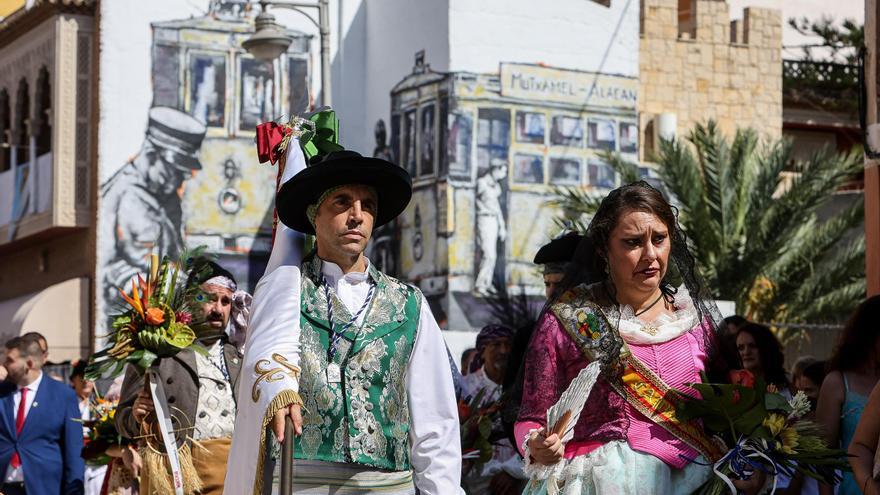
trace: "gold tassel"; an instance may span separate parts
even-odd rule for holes
[[[296,391],[290,390],[284,390],[276,395],[269,404],[263,420],[263,424],[261,431],[260,445],[253,491],[254,495],[259,495],[263,493],[263,472],[266,448],[265,447],[267,439],[266,430],[273,419],[277,411],[291,405],[300,405],[305,411],[305,407],[301,397]]]
[[[167,455],[148,447],[142,450],[143,468],[142,479],[147,481],[149,491],[144,495],[166,495],[175,493],[172,483],[170,461],[169,463]],[[194,466],[190,447],[186,445],[178,450],[180,465],[184,486],[184,495],[196,495],[202,488],[201,480]]]

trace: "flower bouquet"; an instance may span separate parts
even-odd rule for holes
[[[485,390],[482,390],[468,401],[460,400],[458,406],[462,452],[462,459],[469,462],[471,468],[478,468],[490,460],[493,455],[493,423],[500,418],[501,402],[499,401],[483,404]]]
[[[120,288],[119,292],[128,307],[112,319],[112,331],[106,348],[94,354],[86,371],[86,378],[93,380],[109,375],[111,377],[119,375],[127,364],[132,364],[145,371],[158,359],[172,356],[185,348],[202,349],[194,345],[196,337],[192,327],[194,311],[191,305],[203,296],[199,287],[178,289],[178,279],[190,272],[201,257],[197,252],[183,257],[178,263],[172,263],[166,256],[160,264],[157,254],[152,255],[150,272],[145,279],[138,273],[136,281],[132,281],[130,295]]]
[[[110,463],[112,459],[106,452],[110,447],[127,445],[129,440],[120,435],[116,427],[115,416],[118,401],[109,401],[98,397],[98,401],[90,406],[92,419],[79,421],[88,429],[84,437],[84,445],[81,456],[88,463],[94,465],[105,465]]]
[[[737,493],[732,480],[749,478],[759,472],[765,473],[771,486],[776,490],[777,476],[782,475],[792,478],[797,472],[829,484],[840,480],[836,470],[849,470],[845,452],[827,447],[816,424],[803,418],[810,410],[809,400],[800,391],[788,401],[773,385],[769,385],[746,370],[730,371],[730,384],[704,383],[689,385],[700,393],[701,398],[693,398],[680,393],[682,399],[677,407],[677,416],[683,421],[699,418],[707,433],[724,444],[724,455],[712,463],[715,476],[696,492],[703,495],[719,495],[725,492]]]
[[[119,288],[120,294],[127,306],[122,312],[113,317],[108,346],[93,355],[85,374],[88,379],[119,375],[128,364],[139,368],[145,376],[145,388],[149,391],[155,410],[152,414],[153,420],[146,420],[141,425],[146,446],[142,451],[145,472],[158,493],[193,494],[201,490],[201,483],[195,470],[189,445],[181,446],[177,437],[183,435],[192,423],[181,411],[170,407],[156,365],[160,359],[170,357],[187,348],[205,354],[205,349],[196,343],[196,335],[192,328],[195,306],[206,297],[198,285],[187,287],[177,280],[190,274],[199,279],[210,268],[198,248],[195,253],[185,254],[176,264],[166,257],[160,264],[158,255],[151,255],[150,271],[145,280],[139,273],[132,285],[130,294]]]

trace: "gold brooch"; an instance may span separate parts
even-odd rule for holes
[[[656,336],[659,331],[659,330],[656,326],[650,325],[645,325],[640,327],[640,330],[645,333],[652,336]]]

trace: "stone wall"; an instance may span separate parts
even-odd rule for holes
[[[782,19],[779,10],[746,7],[743,20],[731,22],[728,4],[722,0],[696,0],[693,5],[691,21],[679,28],[678,0],[643,0],[641,45],[640,50],[640,95],[639,108],[643,141],[649,150],[652,137],[649,127],[655,115],[663,113],[675,113],[677,118],[676,136],[683,136],[697,123],[715,119],[723,131],[732,134],[737,127],[753,127],[764,137],[779,138],[782,130],[782,65],[781,61]]]

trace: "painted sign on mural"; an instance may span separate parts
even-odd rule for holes
[[[149,73],[113,71],[114,80],[102,80],[102,113],[100,142],[102,147],[98,276],[99,313],[108,314],[116,300],[116,288],[124,285],[135,273],[146,271],[151,252],[176,257],[187,247],[206,246],[236,277],[241,287],[252,287],[263,271],[270,247],[276,169],[257,163],[254,145],[255,125],[282,115],[309,109],[309,36],[290,30],[294,40],[287,52],[273,61],[256,60],[242,48],[242,42],[253,33],[253,13],[246,1],[215,0],[183,3],[161,0],[155,4],[134,6],[127,2],[102,2],[102,16],[128,24],[121,30],[118,23],[107,23],[106,42],[102,51],[102,67],[112,67],[122,58],[128,66],[148,66]],[[119,109],[129,109],[132,116],[145,116],[142,122],[131,117],[122,124]],[[126,158],[114,160],[121,143],[128,143]],[[110,43],[123,32],[130,34],[125,43]],[[143,9],[142,15],[130,15],[131,8]],[[113,91],[113,84],[125,89]]]
[[[586,105],[595,107],[636,108],[638,92],[638,82],[636,78],[561,69],[524,64],[500,63],[501,96],[528,100],[544,100],[562,103]]]

